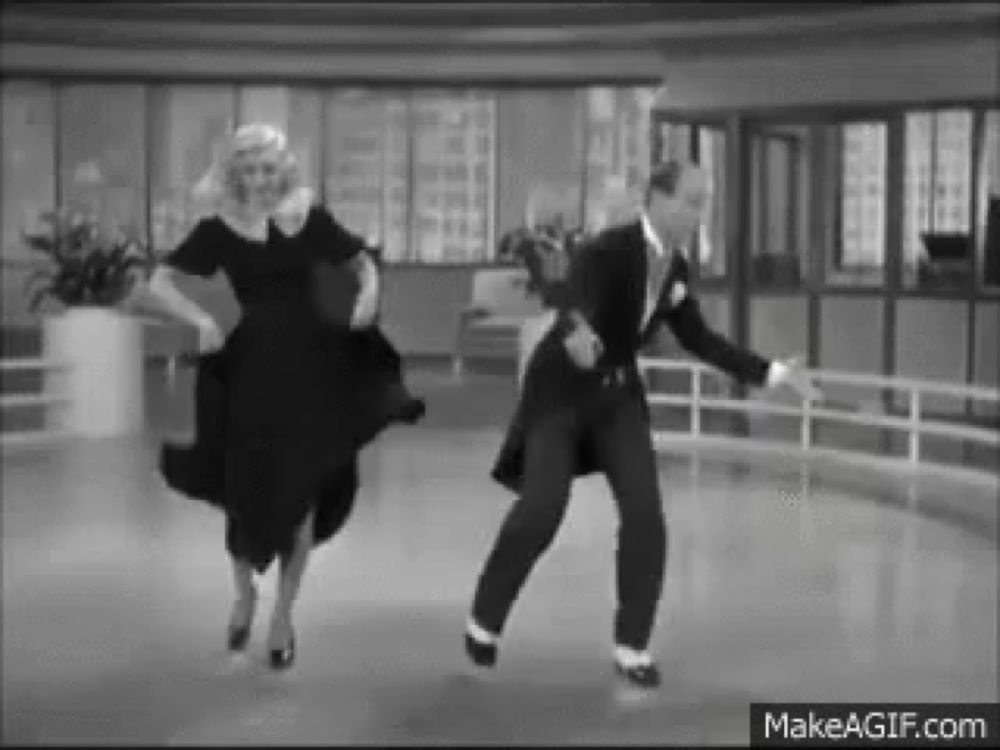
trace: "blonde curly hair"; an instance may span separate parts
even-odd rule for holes
[[[193,188],[195,198],[217,207],[224,203],[240,206],[247,201],[239,167],[245,159],[266,152],[272,152],[277,155],[281,181],[280,195],[282,200],[298,188],[300,179],[298,163],[288,144],[286,135],[277,127],[264,123],[252,123],[242,126],[232,133],[223,145],[212,166]]]

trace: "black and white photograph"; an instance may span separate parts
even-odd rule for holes
[[[2,745],[527,746],[997,746],[1000,742],[1000,5],[988,2],[291,2],[8,1],[0,9],[1,164],[0,477]]]

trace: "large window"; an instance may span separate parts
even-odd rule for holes
[[[511,88],[497,92],[497,164],[496,237],[501,237],[507,232],[523,225],[559,222],[565,227],[579,227],[583,224],[585,195],[584,188],[588,91],[584,89],[560,88],[516,89]]]
[[[27,262],[29,255],[22,241],[22,231],[36,227],[40,213],[55,206],[56,181],[55,152],[55,133],[56,121],[54,92],[50,87],[40,84],[15,82],[4,84],[2,91],[2,128],[2,256],[5,261]]]
[[[853,122],[835,126],[833,142],[840,165],[835,230],[826,276],[828,282],[864,285],[883,283],[886,254],[887,183],[888,167],[887,124],[879,122]]]
[[[341,221],[373,243],[382,245],[386,261],[434,263],[487,262],[493,258],[494,232],[493,210],[495,191],[495,102],[491,95],[475,92],[424,91],[412,93],[379,91],[337,91],[328,99],[326,192],[328,203]]]
[[[758,289],[795,290],[821,280],[815,274],[822,270],[822,281],[833,286],[877,286],[884,282],[887,253],[888,159],[888,128],[885,122],[852,121],[836,122],[762,120],[752,124],[749,141],[749,180],[747,242],[750,249],[750,283]]]
[[[493,257],[494,151],[495,110],[492,96],[478,93],[422,92],[412,99],[413,143],[413,201],[411,259],[426,262],[451,262],[488,261]]]
[[[157,253],[166,252],[176,246],[190,229],[211,207],[199,201],[195,187],[206,175],[226,134],[231,131],[237,121],[236,88],[225,86],[157,86],[150,89],[151,185],[151,240]]]
[[[609,88],[599,88],[589,91],[585,101],[587,142],[585,152],[585,193],[584,222],[592,229],[599,229],[613,220],[612,213],[621,206],[611,206],[612,202],[623,202],[626,187],[623,180],[616,179],[617,153],[615,133],[616,108],[615,91]]]
[[[984,113],[982,120],[978,177],[979,188],[976,203],[977,248],[979,253],[982,283],[985,287],[995,289],[1000,288],[1000,110],[993,109]]]
[[[427,89],[357,89],[278,85],[64,84],[4,81],[4,244],[15,243],[29,207],[35,214],[59,204],[97,213],[103,220],[147,234],[158,254],[172,249],[204,214],[214,208],[199,189],[226,137],[236,125],[254,121],[272,123],[286,130],[304,179],[344,225],[382,248],[385,261],[424,264],[489,263],[495,261],[498,237],[519,225],[539,193],[558,191],[559,214],[574,225],[583,220],[596,229],[636,215],[650,162],[650,90],[636,87],[521,90],[524,96],[469,88]],[[707,138],[699,153],[721,174],[723,147]],[[702,243],[707,248],[722,241],[718,231]],[[34,123],[44,111],[45,123]]]
[[[456,263],[489,261],[494,257],[495,139],[495,102],[491,95],[473,91],[441,91],[401,92],[346,91],[333,93],[328,99],[326,196],[330,206],[344,224],[381,247],[388,262]]]
[[[792,124],[773,124],[760,127],[751,139],[751,180],[750,211],[751,284],[760,288],[798,288],[803,282],[808,261],[809,235],[810,185],[807,159],[813,144],[809,127]]]
[[[327,98],[325,125],[326,160],[324,181],[327,204],[341,222],[373,244],[382,247],[385,261],[407,260],[409,208],[407,113],[407,101],[403,93],[359,91],[336,91]]]
[[[157,253],[169,252],[212,206],[199,190],[228,134],[239,124],[260,120],[283,128],[299,161],[304,183],[315,189],[347,227],[383,248],[385,260],[424,263],[488,263],[495,257],[496,139],[496,97],[491,93],[468,90],[366,91],[275,86],[76,84],[62,85],[4,81],[4,257],[20,252],[20,232],[43,212],[58,205],[95,214],[105,223],[148,235]]]
[[[587,138],[585,156],[585,223],[594,230],[636,219],[641,209],[644,188],[650,162],[650,90],[640,87],[595,87],[587,90],[585,102],[585,129]]]
[[[146,212],[145,89],[140,85],[94,84],[64,86],[59,101],[59,130],[58,137],[60,205],[97,216],[107,230],[123,228],[133,233],[145,234]]]
[[[905,157],[903,187],[903,232],[902,280],[905,287],[967,286],[970,277],[972,254],[971,244],[973,111],[965,109],[929,112],[910,112],[905,117]]]
[[[696,253],[699,260],[699,271],[701,278],[723,278],[726,272],[726,219],[725,215],[727,178],[726,137],[725,132],[722,128],[702,127],[696,131],[697,145],[697,161],[710,176],[709,199],[705,216],[696,239]]]

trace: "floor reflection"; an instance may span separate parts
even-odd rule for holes
[[[346,533],[313,556],[296,621],[302,659],[291,674],[275,678],[263,665],[262,615],[249,659],[234,662],[222,652],[223,630],[230,598],[220,519],[212,511],[168,493],[153,473],[156,440],[98,442],[3,457],[3,705],[5,742],[279,743],[500,742],[747,742],[748,704],[760,700],[995,701],[997,696],[997,550],[995,537],[996,490],[896,481],[832,468],[787,466],[713,455],[676,455],[662,460],[662,486],[670,530],[670,558],[655,649],[664,666],[665,686],[647,709],[622,714],[613,702],[609,663],[616,517],[603,479],[578,482],[567,520],[549,555],[541,562],[513,613],[496,681],[486,685],[464,683],[460,633],[477,571],[512,497],[486,478],[500,435],[498,426],[434,424],[390,433],[363,457],[364,490]],[[930,512],[937,496],[961,499],[963,509],[995,514],[974,528]],[[274,585],[269,577],[262,587],[261,612],[267,612]],[[461,396],[447,397],[461,410]]]

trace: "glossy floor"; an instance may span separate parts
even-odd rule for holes
[[[484,477],[499,442],[500,427],[430,420],[425,427],[390,432],[363,457],[364,486],[356,514],[342,535],[313,555],[296,615],[300,659],[290,672],[276,676],[265,667],[263,642],[274,577],[266,577],[249,655],[231,658],[222,647],[231,594],[219,515],[166,491],[153,473],[156,439],[85,443],[5,455],[3,462],[3,731],[5,743],[621,743],[748,742],[748,705],[755,701],[994,701],[998,699],[996,490],[925,481],[916,485],[849,472],[689,455],[663,459],[662,487],[670,528],[670,560],[654,650],[663,667],[664,685],[649,701],[624,704],[616,699],[610,657],[615,514],[600,479],[579,481],[564,528],[536,570],[515,610],[492,681],[468,679],[460,637],[476,573],[511,498]],[[942,494],[994,509],[993,525],[964,524],[914,511]],[[483,390],[471,385],[460,394],[438,389],[436,397],[468,416],[460,401],[481,399]]]

